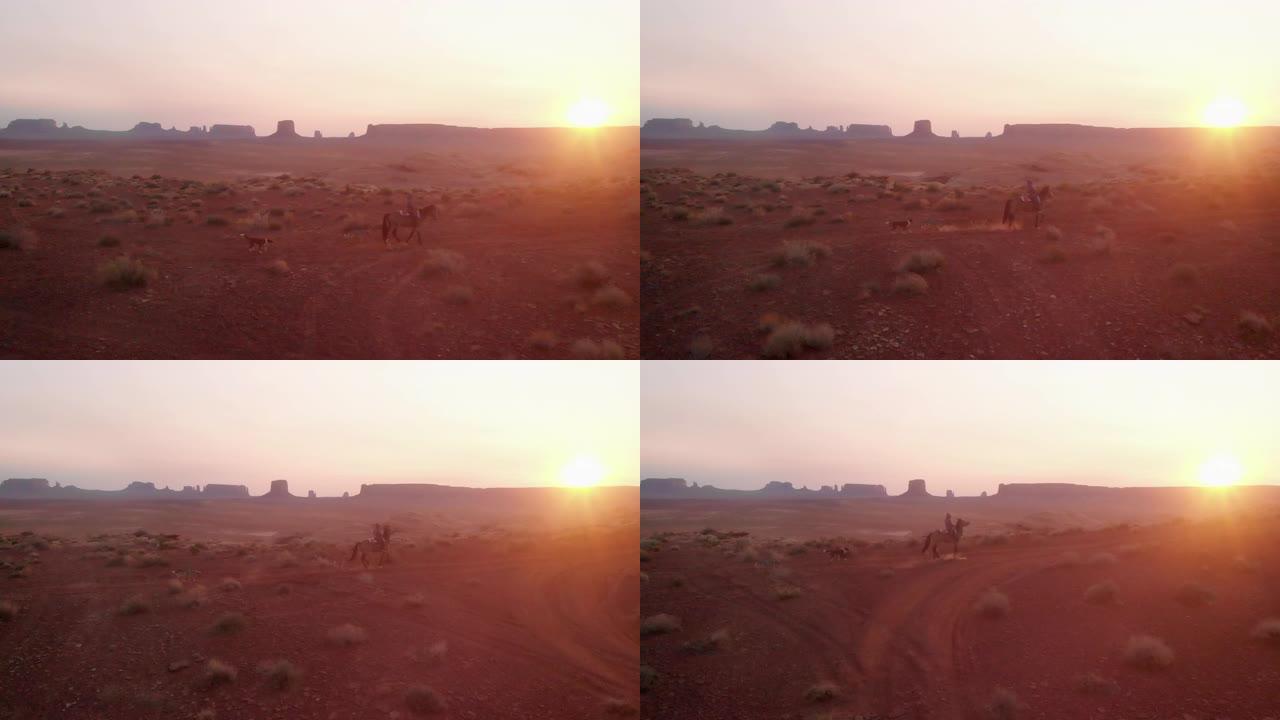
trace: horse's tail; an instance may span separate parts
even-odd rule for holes
[[[358,553],[360,544],[359,541],[353,545],[353,550],[351,555],[347,562],[349,562],[355,559]]]
[[[1013,198],[1009,198],[1006,202],[1004,209],[1002,220],[1002,223],[1011,223],[1014,217],[1013,206],[1014,201]]]
[[[390,214],[384,214],[381,227],[382,233],[382,241],[386,243],[391,227],[391,219]]]
[[[928,550],[930,545],[933,533],[931,532],[926,534],[921,552],[922,554]]]

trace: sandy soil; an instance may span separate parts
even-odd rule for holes
[[[1274,147],[1226,162],[1209,163],[1201,156],[1113,155],[1048,150],[1022,146],[871,141],[844,143],[656,143],[642,152],[642,332],[645,357],[971,358],[1275,358],[1280,307],[1273,280],[1280,270],[1280,236],[1274,226],[1280,203],[1280,167]],[[1028,176],[1057,189],[1038,231],[1027,213],[1012,232],[999,224],[1004,204]],[[939,252],[941,267],[914,270],[925,286],[902,283],[904,261],[917,252]],[[791,321],[811,331],[798,345],[766,347],[770,333]],[[812,248],[808,257],[779,258],[788,246],[798,252],[805,243]],[[890,220],[913,220],[907,232],[892,230]]]
[[[0,561],[5,564],[0,599],[17,613],[0,623],[0,715],[6,718],[160,717],[216,717],[367,718],[371,717],[528,718],[604,717],[636,707],[638,587],[633,509],[629,527],[611,509],[588,522],[563,523],[555,532],[539,528],[541,523],[494,522],[492,517],[435,522],[428,511],[408,517],[402,503],[393,564],[367,570],[348,556],[363,520],[392,512],[346,504],[339,522],[335,510],[272,510],[279,532],[264,532],[263,501],[147,504],[96,503],[93,520],[73,501],[47,512],[60,528],[75,524],[77,535],[40,530],[38,506],[6,503]],[[287,659],[301,674],[284,690],[272,688],[257,669],[264,660]],[[237,668],[235,681],[212,688],[202,683],[208,660],[217,659]],[[438,710],[413,710],[407,694],[416,687],[428,687],[443,703]],[[332,629],[350,623],[364,631],[364,641],[344,647],[327,636]],[[244,620],[238,632],[218,633],[213,625],[230,612]],[[160,534],[199,525],[203,534],[163,540]],[[119,530],[145,515],[149,537]],[[146,604],[146,611],[126,615],[121,608],[134,597]],[[241,586],[227,590],[223,578],[235,578]],[[36,535],[21,535],[16,527],[36,528]],[[177,579],[182,589],[172,593],[167,584]]]
[[[570,162],[545,150],[538,154],[420,151],[356,144],[274,145],[267,143],[8,143],[0,146],[0,231],[21,249],[0,249],[0,357],[42,358],[480,358],[637,357],[639,352],[636,183],[633,148],[554,148],[581,159]],[[441,218],[425,228],[423,242],[384,247],[380,230],[382,215],[402,208],[410,190],[419,206],[438,204]],[[114,289],[103,281],[103,267],[121,256],[141,262],[149,281],[142,287]],[[267,253],[249,252],[241,232],[274,239]]]
[[[642,636],[642,662],[653,674],[642,696],[642,716],[663,719],[764,717],[779,718],[1274,718],[1280,683],[1280,645],[1252,636],[1261,620],[1280,617],[1280,565],[1266,549],[1276,518],[1269,518],[1055,533],[1001,533],[969,540],[956,558],[921,555],[919,538],[870,544],[848,537],[803,542],[744,533],[727,524],[708,531],[647,535],[642,556],[642,614],[647,618],[664,613],[679,617],[679,630]],[[1130,637],[1156,636],[1172,650],[1171,665],[1145,670],[1125,658]],[[1094,604],[1083,599],[1090,586],[1109,582],[1116,586],[1116,603]],[[978,612],[978,603],[993,587],[1003,594],[1008,607],[989,616]],[[1189,582],[1208,589],[1213,598],[1201,606],[1180,599]],[[1013,695],[1013,715],[992,710],[999,687]],[[851,560],[834,559],[823,551],[830,543],[852,547]],[[812,687],[830,682],[834,697],[808,698]],[[1082,675],[1101,678],[1092,690],[1082,689]]]

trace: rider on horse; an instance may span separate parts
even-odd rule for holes
[[[1026,181],[1025,193],[1022,197],[1022,202],[1032,204],[1035,210],[1039,211],[1041,207],[1041,199],[1032,181],[1029,177]]]
[[[947,513],[944,520],[945,530],[946,533],[953,538],[955,538],[955,529],[952,518],[951,514]]]

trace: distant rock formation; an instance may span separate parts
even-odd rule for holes
[[[210,483],[205,485],[203,489],[203,495],[208,498],[246,498],[250,497],[247,487],[243,485],[219,484]]]
[[[980,493],[980,497],[984,498],[988,497],[988,492],[984,490]]]
[[[954,498],[956,497],[954,491],[950,489],[948,489],[944,495],[948,498]]]
[[[351,497],[348,491],[344,491],[342,495],[343,499]]]
[[[43,118],[41,119],[16,119],[9,122],[6,128],[6,134],[45,135],[57,134],[58,128],[55,119]]]
[[[993,137],[992,133],[989,130],[985,135],[985,139],[992,139]]]
[[[937,136],[933,133],[930,119],[915,121],[912,132],[905,137],[910,138],[934,138]]]
[[[675,499],[718,497],[741,498],[763,497],[787,499],[822,498],[840,499],[857,498],[888,498],[884,485],[862,484],[825,485],[816,490],[795,487],[791,482],[777,481],[768,482],[762,489],[752,491],[723,489],[708,485],[700,486],[696,483],[688,483],[684,478],[646,478],[641,480],[640,491],[642,497],[658,499],[664,498]]]
[[[277,128],[275,132],[268,137],[275,140],[289,140],[300,139],[300,136],[297,134],[294,121],[290,120],[280,120],[277,124]]]
[[[244,125],[214,124],[209,131],[209,136],[214,139],[253,139],[257,137],[252,126]]]
[[[950,136],[953,139],[959,139],[960,137],[958,131],[954,130],[952,130]]]
[[[288,486],[288,480],[280,479],[272,481],[268,492],[262,497],[269,499],[291,499],[294,497],[290,492]]]
[[[354,139],[356,136],[353,130],[347,135],[348,139]]]
[[[135,481],[129,483],[123,491],[125,494],[136,495],[153,495],[157,493],[157,488],[153,482],[143,482]]]
[[[313,136],[314,139],[322,139],[322,135],[321,131],[317,130],[315,130]]]
[[[307,495],[308,499],[315,499],[317,496],[315,491],[313,490],[309,490]]]
[[[51,488],[47,479],[43,478],[9,478],[0,483],[0,496],[13,497],[24,497],[29,496],[36,497],[48,494]]]
[[[717,125],[708,126],[703,123],[696,123],[688,118],[654,118],[645,122],[641,130],[642,139],[728,139],[732,140],[771,139],[825,140],[887,138],[892,137],[892,129],[885,125],[851,124],[840,126],[828,126],[820,131],[811,127],[802,128],[795,122],[777,121],[765,130],[755,131],[723,128]]]
[[[911,479],[909,483],[907,491],[899,497],[932,497],[927,490],[925,479]]]

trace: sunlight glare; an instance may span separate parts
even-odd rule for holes
[[[1215,100],[1205,108],[1203,119],[1206,125],[1221,128],[1229,128],[1237,126],[1243,121],[1247,113],[1244,103],[1237,98],[1229,97],[1222,97]]]
[[[568,109],[567,118],[573,126],[581,128],[592,128],[602,126],[610,114],[608,105],[599,99],[591,98],[582,98]]]
[[[597,486],[605,476],[605,470],[602,464],[593,456],[581,455],[572,460],[563,467],[560,474],[561,484],[566,487],[577,488],[585,488]]]
[[[1199,475],[1200,483],[1206,487],[1227,487],[1235,485],[1240,479],[1242,475],[1242,467],[1237,459],[1229,455],[1218,455],[1207,460],[1200,466]]]

